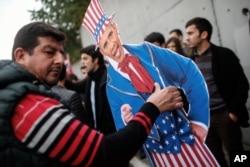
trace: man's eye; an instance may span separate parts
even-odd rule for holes
[[[54,55],[54,51],[45,51],[45,53],[49,56],[53,56]]]

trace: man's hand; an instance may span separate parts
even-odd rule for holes
[[[207,135],[207,130],[205,129],[201,126],[191,123],[190,122],[190,127],[193,133],[198,139],[201,143],[204,143]]]
[[[132,107],[128,104],[123,104],[121,107],[121,116],[123,121],[125,125],[133,118]]]
[[[237,122],[238,121],[238,117],[234,114],[229,112],[229,116],[230,118],[233,122]]]
[[[176,87],[172,86],[161,89],[160,90],[160,85],[157,83],[155,83],[155,90],[153,94],[147,99],[147,102],[150,102],[157,106],[161,113],[164,112],[183,107],[183,105],[182,98],[181,98],[179,90]]]

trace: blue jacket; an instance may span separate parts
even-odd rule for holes
[[[189,109],[187,112],[187,117],[189,121],[200,125],[207,129],[209,125],[209,100],[208,93],[205,81],[201,73],[198,68],[191,59],[179,55],[169,50],[157,47],[149,43],[146,42],[138,45],[124,45],[124,47],[132,54],[138,57],[153,79],[160,84],[161,88],[171,86],[175,86],[183,89],[189,103]],[[107,94],[117,130],[125,126],[122,120],[120,109],[123,104],[129,104],[132,108],[133,115],[138,111],[140,106],[144,103],[149,96],[149,94],[139,94],[134,88],[128,79],[125,78],[112,67],[110,64],[108,68],[107,89]],[[182,113],[174,111],[176,112],[168,112],[160,115],[152,129],[152,133],[148,137],[148,142],[152,142],[151,140],[160,141],[156,147],[162,146],[167,148],[162,150],[164,153],[172,149],[162,143],[167,140],[180,129],[184,128],[184,125],[178,125],[176,116],[183,117]],[[186,131],[187,135],[191,134],[189,127],[186,127]],[[166,120],[170,120],[164,127],[162,123]],[[176,128],[171,128],[173,124]],[[176,144],[179,145],[180,141]],[[170,147],[174,147],[174,143],[173,145]]]

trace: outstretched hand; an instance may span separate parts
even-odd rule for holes
[[[157,83],[155,83],[155,90],[152,94],[147,100],[147,102],[150,102],[156,105],[162,114],[162,112],[164,112],[183,107],[182,96],[181,98],[179,90],[176,87],[172,86],[161,89],[159,84]]]

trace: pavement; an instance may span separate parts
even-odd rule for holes
[[[139,157],[135,156],[131,159],[130,163],[132,166],[133,167],[149,167],[149,166],[147,162],[146,158],[144,159],[140,159]]]

